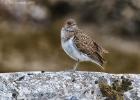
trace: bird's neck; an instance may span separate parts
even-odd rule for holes
[[[61,39],[62,41],[66,41],[73,37],[75,34],[75,30],[67,30],[66,28],[62,28],[61,33]]]

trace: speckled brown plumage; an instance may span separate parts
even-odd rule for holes
[[[83,33],[80,29],[77,29],[76,31],[75,29],[74,40],[75,45],[79,51],[85,54],[91,58],[92,59],[98,61],[102,66],[104,62],[105,61],[102,56],[103,53],[106,53],[105,49],[104,49],[100,46],[89,36],[85,34],[84,35],[84,31]]]
[[[71,19],[70,19],[65,22],[64,26],[61,31],[61,36],[62,46],[66,53],[74,59],[78,61],[91,61],[95,63],[101,67],[103,68],[102,65],[104,64],[105,60],[103,59],[103,55],[104,53],[108,53],[108,51],[103,48],[103,47],[98,44],[87,34],[78,28],[77,24],[76,24],[75,20]],[[74,46],[71,46],[72,45]]]

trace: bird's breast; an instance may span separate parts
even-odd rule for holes
[[[66,41],[64,41],[61,39],[62,48],[63,48],[67,55],[68,55],[73,59],[77,61],[79,60],[80,61],[89,61],[90,60],[89,57],[79,51],[76,47],[73,41],[73,38],[75,37],[72,37]]]

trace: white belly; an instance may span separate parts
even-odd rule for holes
[[[73,38],[69,39],[69,40],[64,42],[63,40],[61,41],[62,47],[67,54],[68,55],[72,58],[77,61],[79,60],[80,61],[90,61],[91,59],[89,57],[82,53],[78,51],[74,44],[73,43]]]

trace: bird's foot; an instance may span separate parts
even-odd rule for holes
[[[78,62],[74,65],[73,69],[66,70],[66,71],[73,72],[75,73],[77,70],[79,62],[79,59]]]
[[[75,73],[77,71],[74,69],[66,69],[65,72],[71,72]]]

